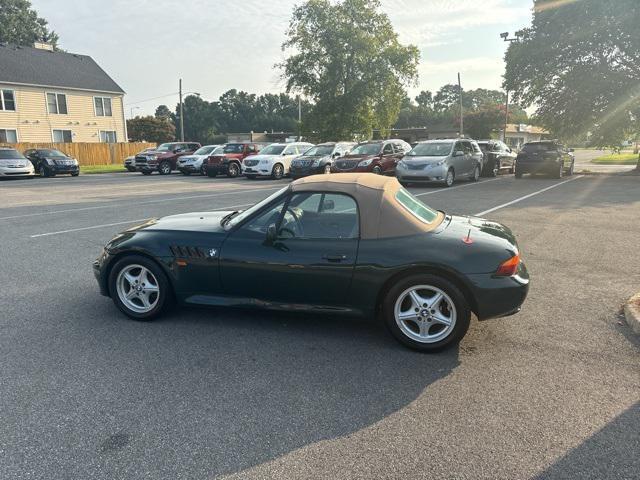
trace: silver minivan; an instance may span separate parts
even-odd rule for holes
[[[483,153],[475,141],[467,139],[444,139],[442,140],[430,140],[417,143],[412,150],[403,157],[396,167],[396,175],[401,184],[436,182],[451,186],[457,179],[466,179],[478,181],[483,166]]]

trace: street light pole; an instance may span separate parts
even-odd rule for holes
[[[183,143],[184,141],[184,122],[183,105],[182,84],[182,80],[180,77],[179,82],[179,100],[180,122],[180,138]]]

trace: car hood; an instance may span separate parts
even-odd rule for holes
[[[246,160],[259,160],[259,161],[263,160],[267,160],[272,161],[278,158],[282,157],[282,155],[263,155],[257,154],[259,155],[255,155],[246,157]]]
[[[11,165],[28,166],[29,162],[27,159],[22,158],[22,159],[18,158],[16,159],[0,159],[0,167],[7,167],[5,166]]]
[[[208,155],[186,155],[181,157],[180,157],[178,161],[181,162],[183,162],[191,160],[196,160],[196,161],[204,159],[208,157]]]
[[[160,151],[152,150],[143,153],[137,154],[143,156],[150,155],[154,155],[160,157],[165,156],[169,156],[174,154],[172,152]]]
[[[436,163],[440,161],[444,160],[448,158],[448,156],[404,156],[402,161],[409,163],[417,163],[421,164]]]
[[[305,155],[297,157],[296,156],[295,160],[306,161],[313,161],[318,160],[329,159],[331,155]]]
[[[146,232],[161,231],[176,231],[199,232],[217,232],[224,231],[220,224],[221,219],[230,212],[195,212],[152,219],[143,224],[127,230],[126,232],[137,232],[142,231]]]

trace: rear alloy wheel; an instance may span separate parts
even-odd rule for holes
[[[133,255],[122,259],[115,264],[109,276],[109,285],[111,297],[118,308],[129,317],[138,320],[150,320],[158,316],[170,299],[169,284],[165,274],[156,263],[145,257]]]
[[[233,162],[229,164],[227,171],[227,176],[230,178],[234,178],[238,177],[240,173],[240,169],[237,163]]]
[[[478,182],[480,177],[480,173],[481,171],[479,166],[476,166],[474,170],[473,176],[472,178],[473,182]]]
[[[455,174],[453,168],[450,168],[447,172],[445,179],[445,183],[446,187],[450,187],[454,184],[455,178]]]
[[[272,178],[278,180],[283,178],[284,174],[284,168],[282,164],[278,163],[273,166],[272,173]]]
[[[162,175],[169,175],[171,172],[171,166],[169,162],[167,161],[163,161],[159,166],[159,173]]]
[[[377,175],[382,175],[383,172],[382,171],[381,167],[376,165],[371,172]]]
[[[458,343],[468,330],[470,319],[470,309],[464,296],[457,287],[447,280],[431,274],[420,274],[407,277],[394,284],[387,294],[383,306],[383,312],[386,325],[397,340],[409,347],[424,352],[434,352]]]

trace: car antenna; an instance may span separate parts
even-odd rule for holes
[[[471,228],[470,230],[469,228],[468,235],[462,239],[464,243],[469,245],[474,243],[470,236],[471,232]]]

